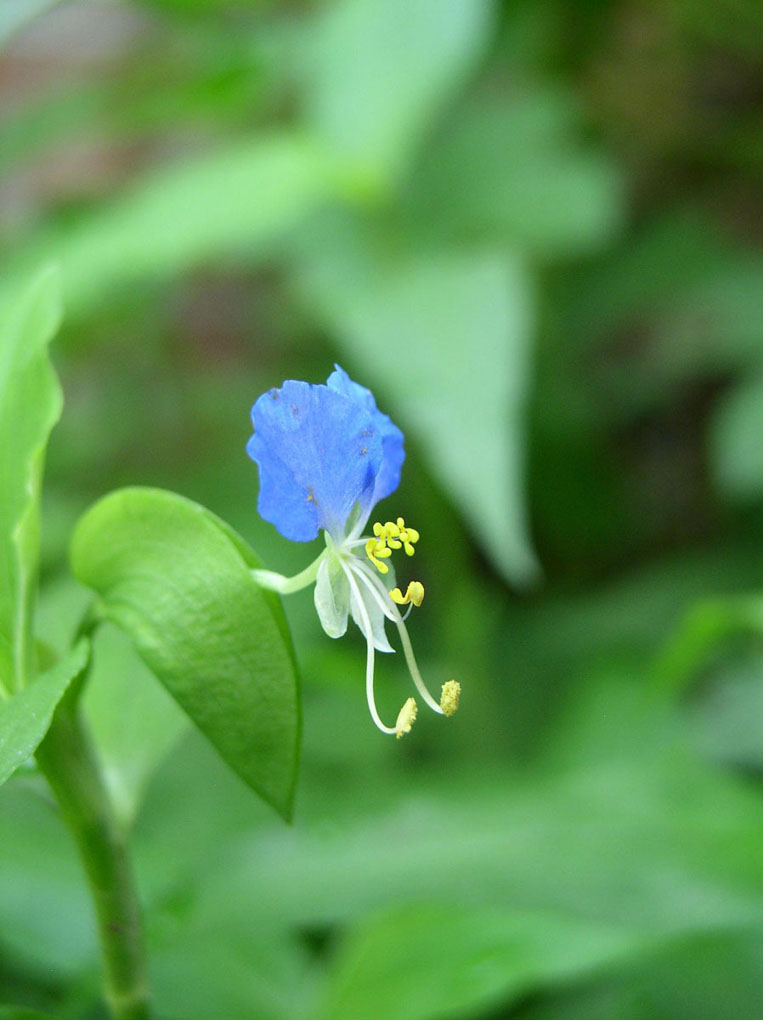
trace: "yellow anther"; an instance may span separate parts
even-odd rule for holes
[[[388,564],[382,561],[391,556],[391,550],[387,548],[382,540],[374,538],[370,538],[366,541],[365,548],[367,556],[382,574],[388,573],[389,569]]]
[[[418,581],[410,581],[404,597],[399,587],[392,589],[389,593],[391,598],[396,604],[403,605],[410,603],[418,607],[422,604],[425,592],[423,584]]]
[[[442,685],[442,690],[440,702],[440,706],[444,715],[449,716],[454,715],[458,708],[461,689],[461,685],[454,679],[448,681]]]
[[[418,541],[418,533],[413,533],[412,530],[408,532],[409,537],[408,541],[404,541],[404,547],[405,551],[408,556],[413,556],[415,551],[414,548],[414,542]]]
[[[375,540],[369,538],[366,548],[369,558],[390,555],[390,551],[404,547],[406,554],[411,557],[414,553],[414,545],[419,539],[419,532],[415,529],[406,527],[403,517],[399,517],[396,522],[388,521],[383,524],[379,522],[374,523],[373,528]],[[374,541],[373,554],[368,550]]]
[[[420,538],[419,532],[413,528],[405,526],[405,520],[401,516],[397,520],[397,536],[403,544],[406,554],[411,557],[414,553],[414,545]]]
[[[399,713],[397,718],[395,727],[397,739],[410,732],[417,715],[417,704],[414,698],[411,697],[406,700]]]

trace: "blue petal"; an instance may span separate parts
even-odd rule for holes
[[[389,417],[378,410],[374,396],[370,390],[353,381],[339,365],[335,365],[335,371],[328,377],[327,386],[331,389],[347,396],[365,408],[371,416],[376,430],[382,438],[382,461],[376,481],[372,502],[372,506],[396,490],[399,485],[402,466],[405,459],[403,432],[393,423]]]
[[[260,475],[259,512],[264,519],[274,524],[284,537],[297,541],[310,541],[322,528],[341,541],[347,519],[357,501],[365,518],[374,504],[378,476],[382,465],[383,441],[373,416],[364,404],[326,386],[287,380],[280,389],[272,389],[257,400],[252,409],[252,420],[255,432],[247,444],[248,455],[257,462]]]

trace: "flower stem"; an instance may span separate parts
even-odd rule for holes
[[[56,713],[47,736],[36,752],[36,758],[58,802],[63,819],[74,836],[86,874],[95,909],[103,963],[105,995],[113,1020],[150,1020],[150,1010],[139,908],[124,836],[119,830],[101,771],[90,744],[89,736],[81,719],[72,706],[64,701]]]
[[[291,577],[287,577],[272,571],[261,569],[254,569],[250,572],[259,585],[282,595],[291,594],[308,586],[316,580],[320,565],[326,555],[325,549],[311,564],[298,574]]]

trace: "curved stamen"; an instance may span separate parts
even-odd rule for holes
[[[377,588],[376,584],[370,584],[369,579],[375,581],[375,574],[366,570],[363,562],[353,558],[346,563],[347,568],[354,572],[358,578],[362,582],[386,617],[392,622],[396,622],[390,603],[389,599],[384,597],[386,590],[383,585]]]
[[[363,623],[363,628],[367,643],[366,692],[369,711],[376,727],[386,734],[395,734],[397,731],[396,727],[388,727],[383,724],[378,714],[375,703],[373,687],[375,651],[373,640],[373,635],[369,616],[356,581],[353,576],[353,571],[343,562],[342,567],[348,580],[352,592],[357,602],[359,614]]]
[[[366,584],[374,589],[378,594],[376,598],[388,618],[392,620],[398,628],[405,657],[411,676],[417,689],[427,705],[439,714],[444,714],[443,710],[436,700],[432,697],[425,685],[418,668],[412,646],[403,617],[394,602],[390,599],[382,581],[370,569],[366,570],[365,565],[361,560],[351,565],[352,571],[362,573],[366,580]]]

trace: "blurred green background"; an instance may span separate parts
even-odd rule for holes
[[[381,738],[366,713],[361,635],[333,643],[321,632],[308,592],[286,601],[304,681],[304,749],[295,825],[288,829],[215,759],[115,630],[100,633],[87,705],[122,818],[131,825],[159,1018],[170,1020],[755,1020],[763,1014],[763,266],[759,251],[762,9],[750,0],[504,0],[121,0],[1,0],[0,18],[0,307],[43,262],[60,264],[67,318],[53,351],[67,401],[48,456],[40,633],[63,647],[88,598],[67,575],[67,543],[73,523],[92,500],[119,484],[161,485],[203,502],[241,531],[273,570],[297,572],[316,552],[284,540],[256,516],[257,470],[244,454],[252,400],[287,377],[323,381],[338,360],[405,430],[408,454],[400,489],[379,511],[404,517],[422,532],[415,564],[428,598],[411,623],[421,666],[433,689],[453,675],[463,683],[462,710],[449,722],[424,713],[404,742]],[[77,859],[37,776],[27,771],[0,792],[0,1002],[25,1003],[67,1020],[98,1020],[98,967],[92,919]],[[409,692],[400,656],[384,658],[376,678],[380,711],[391,718]]]

